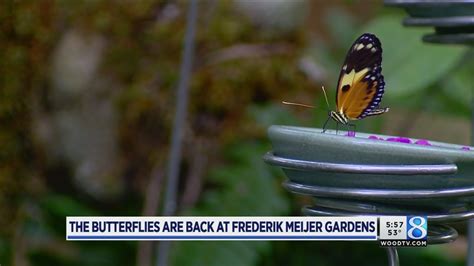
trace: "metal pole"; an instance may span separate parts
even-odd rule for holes
[[[474,265],[474,219],[470,219],[468,222],[468,243],[467,256],[466,265],[470,266]],[[474,145],[474,95],[471,95],[472,100],[471,105],[471,135],[471,145]]]
[[[397,249],[394,247],[389,247],[387,248],[386,249],[388,258],[388,262],[389,266],[399,266],[399,262]]]
[[[176,113],[174,119],[171,148],[169,157],[167,173],[167,181],[165,193],[163,216],[170,216],[175,213],[177,204],[176,200],[177,196],[178,180],[180,170],[179,165],[181,160],[182,146],[182,140],[184,133],[184,128],[188,102],[188,87],[191,73],[194,51],[194,41],[197,13],[197,0],[191,0],[188,9],[186,30],[184,42],[184,49],[182,57],[180,73],[180,79],[178,84]],[[161,241],[158,246],[156,264],[158,266],[164,266],[168,265],[170,249],[170,241]]]

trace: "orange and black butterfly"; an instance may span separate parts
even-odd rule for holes
[[[330,117],[339,124],[354,126],[348,123],[351,120],[359,120],[369,116],[379,115],[388,112],[389,108],[378,108],[383,95],[385,83],[383,78],[381,65],[382,61],[382,48],[379,40],[374,34],[365,33],[358,38],[351,47],[348,52],[340,73],[337,87],[336,100],[336,111],[330,111],[329,116],[324,125],[323,133]]]

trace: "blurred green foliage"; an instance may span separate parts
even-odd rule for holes
[[[0,140],[0,207],[2,235],[0,243],[0,260],[2,264],[20,264],[25,261],[32,265],[132,265],[137,261],[138,245],[133,242],[65,242],[64,237],[64,222],[67,215],[141,215],[147,198],[149,179],[166,161],[184,31],[186,1],[169,2],[160,1],[114,2],[103,1],[8,1],[0,10]],[[182,215],[299,215],[301,206],[311,202],[306,198],[289,195],[282,190],[280,183],[284,178],[282,172],[263,163],[260,157],[271,148],[265,136],[265,129],[272,124],[320,126],[326,118],[325,103],[318,86],[326,83],[332,105],[337,76],[346,52],[355,37],[364,32],[375,32],[382,40],[384,51],[384,72],[387,88],[383,104],[391,107],[416,111],[422,108],[431,112],[443,113],[466,118],[470,111],[467,94],[472,94],[473,53],[462,48],[427,45],[419,41],[423,30],[405,29],[400,26],[402,15],[394,12],[380,12],[365,25],[356,15],[337,5],[321,18],[330,36],[311,38],[304,25],[291,31],[282,32],[267,30],[236,10],[233,1],[206,1],[201,4],[189,113],[180,192],[184,192],[197,156],[207,158],[204,171],[198,176],[201,184],[196,203],[179,210]],[[118,114],[119,159],[114,166],[119,170],[115,179],[127,185],[115,198],[102,199],[85,193],[73,181],[73,163],[64,159],[52,162],[32,126],[38,119],[37,112],[55,113],[50,99],[52,89],[50,62],[58,42],[65,33],[72,28],[86,35],[97,34],[106,39],[106,49],[96,76],[111,82],[113,88],[104,88],[104,95],[112,97]],[[385,252],[373,244],[309,242],[182,242],[173,244],[172,265],[337,265],[350,262],[355,265],[379,265],[386,262]],[[403,265],[461,265],[463,261],[445,257],[435,246],[425,249],[405,249],[400,252]],[[299,69],[298,61],[303,57],[310,58],[328,74],[316,82]],[[294,98],[315,104],[319,107],[312,112],[281,106],[280,101]],[[372,119],[360,125],[359,130],[381,130],[384,119]],[[198,154],[193,153],[193,148],[203,142],[207,144]],[[170,11],[168,17],[163,14],[167,7]]]
[[[22,202],[30,196],[25,190],[30,176],[37,174],[37,161],[33,158],[38,155],[31,137],[30,128],[32,122],[31,113],[31,100],[34,89],[42,86],[42,82],[45,75],[44,63],[53,40],[50,29],[52,21],[50,17],[52,11],[45,5],[31,1],[18,2],[12,1],[5,1],[0,9],[0,18],[2,22],[0,28],[0,141],[1,145],[0,154],[0,212],[3,219],[0,219],[0,234],[5,237],[12,237],[18,224],[21,220]],[[35,11],[41,9],[41,13]]]
[[[231,163],[213,169],[209,175],[208,180],[214,188],[205,194],[201,202],[192,210],[182,214],[200,216],[238,216],[244,214],[250,216],[273,216],[288,213],[288,201],[279,188],[280,184],[275,178],[275,169],[268,168],[261,159],[261,155],[270,148],[266,145],[242,142],[237,145],[228,148],[226,159]],[[272,243],[263,241],[231,242],[223,241],[212,242],[186,241],[175,243],[173,265],[254,265],[258,262],[260,254],[267,253]]]

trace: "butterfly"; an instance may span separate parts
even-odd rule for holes
[[[375,35],[368,33],[363,33],[353,44],[347,54],[339,76],[336,95],[336,111],[330,111],[327,119],[323,127],[323,133],[330,118],[331,118],[339,124],[354,126],[348,122],[351,120],[359,120],[369,116],[379,115],[388,112],[390,108],[378,108],[384,93],[385,84],[381,66],[382,60],[382,49],[380,40]]]

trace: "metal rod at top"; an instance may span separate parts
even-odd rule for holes
[[[454,164],[419,165],[375,165],[353,164],[345,164],[324,162],[310,161],[292,159],[276,156],[272,152],[268,152],[263,158],[265,162],[288,169],[308,170],[318,170],[328,172],[350,173],[367,174],[383,174],[406,175],[431,175],[454,174],[457,172],[457,166]]]

